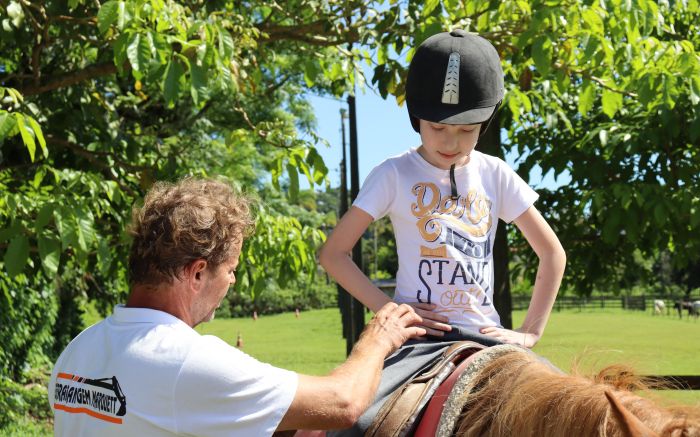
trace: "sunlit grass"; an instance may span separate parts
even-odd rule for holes
[[[700,322],[664,316],[653,316],[648,313],[612,309],[580,312],[574,310],[553,313],[544,336],[534,350],[565,371],[570,371],[576,361],[581,372],[590,373],[612,363],[628,363],[641,374],[656,375],[681,374],[700,375]],[[342,338],[339,309],[326,309],[304,312],[297,319],[293,313],[267,316],[262,316],[257,319],[218,319],[197,328],[201,333],[214,334],[235,345],[237,334],[241,334],[244,351],[262,361],[307,374],[326,374],[345,359],[345,342]],[[686,403],[700,403],[700,391],[665,391],[659,393],[664,397]],[[516,327],[522,320],[526,312],[517,310],[513,315]]]

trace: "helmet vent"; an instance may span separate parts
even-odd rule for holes
[[[444,84],[442,98],[442,103],[449,104],[459,104],[459,77],[460,55],[456,52],[451,52],[449,58]]]

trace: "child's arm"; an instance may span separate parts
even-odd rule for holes
[[[391,300],[387,295],[377,288],[349,257],[354,246],[373,220],[373,217],[361,209],[353,206],[340,220],[319,252],[320,263],[325,269],[341,286],[371,310],[375,312]],[[436,305],[413,303],[410,304],[423,319],[422,325],[430,335],[442,335],[442,331],[451,331],[451,326],[444,324],[449,321],[445,316],[432,312]]]
[[[521,327],[513,331],[505,329],[492,327],[481,329],[482,333],[492,336],[506,343],[516,343],[528,347],[534,346],[542,335],[552,309],[562,278],[566,262],[566,255],[556,235],[546,221],[535,207],[531,207],[513,221],[515,223],[539,258],[539,264],[528,311]]]

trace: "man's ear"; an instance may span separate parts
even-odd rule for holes
[[[188,286],[196,291],[199,291],[204,283],[203,281],[204,277],[204,273],[207,268],[207,261],[203,259],[198,259],[191,262],[184,267],[182,272],[183,276],[183,280],[188,284]]]

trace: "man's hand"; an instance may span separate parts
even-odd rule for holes
[[[417,314],[411,306],[404,304],[398,305],[393,302],[389,302],[377,311],[364,330],[359,342],[375,342],[386,347],[386,355],[392,353],[408,340],[426,335],[426,329],[416,325],[423,323],[423,319]]]
[[[422,318],[408,305],[391,302],[384,305],[369,322],[346,362],[334,369],[329,375],[324,377],[300,375],[294,400],[276,430],[299,429],[341,429],[350,427],[366,409],[374,398],[380,379],[384,359],[409,339],[426,335],[426,330],[418,325],[423,322]]]
[[[521,327],[515,330],[511,330],[503,328],[493,327],[487,327],[480,330],[482,334],[495,338],[503,343],[520,345],[528,348],[532,348],[536,344],[539,339],[539,336],[533,333],[523,332]]]
[[[452,330],[452,328],[449,324],[449,319],[445,316],[434,311],[438,306],[434,304],[422,303],[408,303],[423,320],[421,325],[426,331],[428,335],[436,336],[440,337],[444,336],[444,332],[448,332]]]

